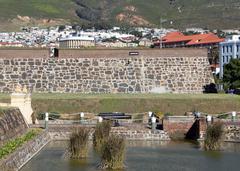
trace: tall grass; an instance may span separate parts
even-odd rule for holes
[[[214,125],[209,125],[207,128],[206,133],[206,137],[204,142],[204,146],[205,150],[209,151],[210,150],[219,150],[220,148],[221,143],[221,139],[223,135],[224,131],[223,130],[223,124],[219,122],[217,123],[212,124]]]
[[[101,163],[100,167],[104,169],[121,169],[124,167],[125,149],[125,139],[117,135],[111,135],[103,145],[102,149],[101,158]]]
[[[111,122],[109,121],[103,121],[102,123],[98,123],[95,128],[95,130],[93,134],[93,145],[96,151],[101,152],[102,145],[105,143],[108,138],[110,134],[111,126]]]
[[[80,127],[81,128],[76,128],[72,134],[71,133],[69,146],[70,152],[70,157],[74,159],[85,158],[87,157],[88,153],[88,141],[90,130],[88,128]]]

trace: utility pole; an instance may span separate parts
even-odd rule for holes
[[[162,35],[161,33],[160,40],[159,48],[162,49]],[[160,17],[160,29],[162,32],[162,17]]]

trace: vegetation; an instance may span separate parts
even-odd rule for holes
[[[36,108],[36,113],[46,112],[47,111],[50,113],[54,112],[61,113],[66,113],[89,112],[95,113],[112,111],[110,112],[119,111],[129,113],[141,113],[151,111],[160,111],[163,113],[171,113],[175,115],[184,115],[188,111],[192,111],[195,109],[204,113],[222,113],[232,111],[238,111],[240,107],[240,96],[235,96],[227,94],[84,94],[58,93],[42,93],[38,94],[32,94],[32,104],[33,108]],[[0,102],[10,102],[10,96],[7,94],[0,94]]]
[[[111,126],[111,122],[109,121],[103,121],[102,123],[98,123],[95,128],[95,130],[93,134],[93,142],[94,148],[97,150],[95,151],[101,152],[103,144],[106,143],[107,140],[110,134]]]
[[[49,118],[50,120],[59,119],[60,118],[60,114],[57,112],[50,112],[49,114]],[[42,120],[46,119],[45,118],[45,112],[39,112],[41,113],[37,113],[37,119]]]
[[[205,150],[209,151],[210,150],[218,150],[220,149],[220,145],[221,139],[223,135],[223,127],[222,123],[214,123],[213,125],[209,125],[207,128],[206,133],[206,137],[204,142],[204,146]]]
[[[235,89],[240,88],[240,59],[231,59],[231,61],[227,64],[224,66],[224,73],[223,77],[224,87],[226,89]]]
[[[18,148],[20,147],[25,143],[31,140],[39,134],[40,130],[41,129],[33,129],[31,130],[24,135],[18,138],[12,140],[8,142],[0,148],[0,159],[1,159],[5,156],[13,152]]]
[[[124,138],[121,137],[116,135],[111,135],[108,139],[103,145],[103,147],[101,157],[101,166],[99,167],[106,169],[121,169],[124,167],[125,149],[125,142]]]
[[[107,21],[108,23],[115,24],[117,23],[121,25],[141,23],[141,18],[152,24],[159,27],[160,18],[162,18],[161,26],[165,27],[171,27],[178,28],[195,27],[210,28],[214,29],[219,28],[238,28],[238,23],[234,20],[240,16],[238,11],[239,1],[237,0],[232,0],[226,4],[226,0],[174,0],[152,0],[148,1],[142,0],[98,0],[61,0],[61,4],[58,0],[43,0],[39,1],[33,0],[0,0],[0,12],[1,20],[5,22],[0,24],[12,24],[11,20],[18,15],[36,18],[43,18],[52,19],[59,18],[64,19],[67,24],[68,22],[75,23],[88,23],[102,21]],[[123,21],[119,22],[116,21],[116,16],[120,14],[126,16]],[[133,22],[133,16],[137,16],[140,20]],[[135,8],[128,8],[133,7]]]
[[[82,127],[80,128],[76,128],[73,133],[72,133],[70,137],[70,141],[69,145],[70,153],[71,158],[76,159],[82,158],[86,158],[88,153],[88,141],[90,130],[88,128]]]

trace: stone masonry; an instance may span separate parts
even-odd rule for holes
[[[19,109],[15,108],[11,108],[9,109],[5,109],[0,117],[0,147],[6,142],[23,134],[27,130],[27,126],[25,121]]]
[[[66,92],[97,93],[147,93],[155,90],[162,89],[175,93],[202,93],[204,86],[213,82],[206,51],[204,50],[185,50],[187,55],[185,57],[183,51],[181,50],[178,56],[178,50],[167,50],[162,54],[153,50],[153,52],[149,51],[149,57],[145,51],[144,55],[134,56],[127,56],[119,57],[122,53],[116,53],[116,57],[109,52],[107,57],[101,57],[105,54],[100,51],[99,54],[100,57],[88,57],[87,53],[84,53],[87,57],[70,57],[49,58],[38,56],[40,57],[17,58],[17,54],[12,58],[5,58],[0,55],[0,92],[12,92],[17,84],[26,85],[36,92]],[[194,53],[191,55],[190,51]]]

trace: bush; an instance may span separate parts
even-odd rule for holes
[[[220,122],[216,123],[212,124],[214,125],[210,125],[207,127],[205,140],[204,142],[204,146],[205,150],[209,151],[210,150],[219,150],[220,148],[220,142],[223,135],[223,127],[222,123],[218,123]]]
[[[103,121],[102,123],[98,123],[95,128],[95,130],[93,134],[93,144],[95,149],[99,152],[101,151],[101,148],[103,144],[108,138],[110,134],[111,126],[111,122],[109,121]]]
[[[72,133],[70,137],[70,141],[69,145],[70,153],[71,158],[76,159],[83,158],[87,157],[88,151],[88,141],[90,130],[86,128],[82,127],[80,128],[76,128],[73,133]]]
[[[104,169],[121,169],[124,167],[125,149],[125,142],[124,138],[121,137],[116,135],[111,135],[105,143],[103,144],[101,158],[101,165],[100,167]]]

